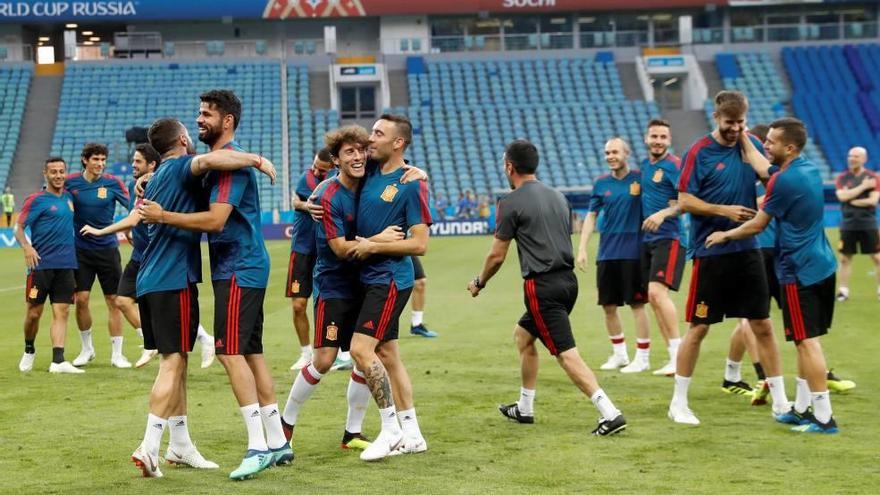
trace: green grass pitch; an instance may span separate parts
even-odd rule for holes
[[[94,297],[96,359],[82,376],[50,375],[49,315],[45,313],[38,338],[35,370],[25,375],[16,370],[23,347],[22,335],[24,268],[20,249],[0,249],[0,493],[177,493],[388,493],[620,493],[649,494],[696,493],[877,493],[880,430],[873,415],[877,410],[878,307],[871,268],[866,257],[856,257],[850,302],[837,305],[834,328],[823,344],[830,363],[840,375],[856,380],[858,387],[847,395],[833,395],[833,405],[842,433],[832,436],[801,436],[772,421],[769,407],[751,407],[744,398],[719,392],[731,322],[715,326],[705,342],[691,390],[691,405],[704,424],[693,429],[674,424],[665,417],[673,386],[670,378],[599,371],[600,384],[627,416],[630,428],[614,438],[589,437],[598,415],[590,401],[578,393],[543,349],[534,425],[517,425],[500,417],[495,405],[517,399],[519,389],[518,360],[511,338],[513,325],[524,310],[516,254],[512,250],[503,269],[478,299],[472,300],[464,288],[480,267],[491,238],[435,238],[424,261],[429,283],[426,322],[442,336],[431,341],[407,334],[409,311],[404,313],[401,349],[414,384],[416,407],[430,451],[366,465],[355,453],[338,448],[344,422],[347,373],[331,372],[301,413],[294,439],[296,459],[291,466],[267,470],[255,479],[239,483],[226,479],[245,451],[246,433],[222,366],[216,363],[206,371],[190,366],[189,403],[190,432],[203,455],[221,465],[220,471],[201,471],[164,466],[165,479],[145,480],[128,458],[143,437],[149,390],[158,367],[155,362],[141,370],[110,369],[104,302]],[[276,380],[277,397],[282,408],[294,376],[287,369],[298,355],[289,301],[282,296],[290,244],[280,241],[268,243],[273,263],[266,305],[265,355]],[[579,273],[581,293],[572,318],[580,353],[596,369],[610,351],[595,293],[594,272]],[[782,341],[779,310],[772,315],[783,355],[788,397],[794,398],[794,348]],[[213,300],[209,284],[202,284],[200,298],[202,322],[210,332]],[[667,355],[654,321],[652,368],[660,367]],[[81,346],[71,311],[67,350],[68,360],[76,356]],[[137,336],[127,326],[125,352],[133,362],[139,355]],[[364,433],[374,437],[380,422],[371,404]],[[631,315],[623,309],[629,353],[635,348]],[[742,373],[751,382],[755,375],[746,361]],[[674,295],[681,311],[684,293]]]

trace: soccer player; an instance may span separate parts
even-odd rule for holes
[[[301,349],[300,357],[289,369],[298,371],[312,361],[312,347],[310,343],[310,332],[307,311],[308,298],[312,295],[313,283],[313,272],[315,264],[315,223],[311,218],[305,205],[315,188],[327,175],[333,164],[330,156],[326,149],[321,149],[315,155],[312,166],[301,174],[294,192],[293,202],[294,210],[294,221],[292,231],[291,249],[288,270],[288,276],[285,293],[291,299],[293,311],[293,321]]]
[[[108,310],[108,325],[111,341],[111,366],[119,368],[131,368],[131,363],[123,356],[122,315],[116,303],[116,296],[122,272],[118,242],[115,236],[96,237],[83,235],[80,230],[87,224],[100,229],[109,226],[113,221],[116,204],[128,207],[130,199],[128,190],[119,178],[104,172],[108,151],[106,145],[88,142],[82,149],[81,157],[83,172],[69,175],[65,186],[74,198],[74,223],[76,235],[76,254],[78,265],[76,272],[76,291],[75,295],[76,317],[82,343],[81,353],[72,361],[75,366],[83,366],[96,358],[92,338],[92,316],[90,310],[90,293],[96,277],[100,284]]]
[[[381,433],[361,455],[361,459],[371,461],[383,458],[392,453],[416,453],[427,451],[427,443],[420,431],[413,403],[412,384],[399,354],[398,335],[398,319],[411,293],[414,277],[411,256],[423,256],[427,249],[431,219],[429,207],[427,183],[423,181],[401,183],[405,172],[404,152],[412,141],[412,125],[405,116],[385,114],[374,124],[369,140],[370,159],[377,165],[368,169],[359,198],[357,220],[358,243],[352,253],[362,261],[360,277],[364,292],[364,301],[358,316],[351,347],[351,354],[358,368],[364,372],[367,384],[378,406],[382,422]],[[393,242],[374,242],[369,238],[382,232],[391,225],[408,234],[406,239]]]
[[[50,330],[53,355],[49,369],[50,373],[84,373],[64,359],[64,346],[70,305],[73,301],[74,287],[74,272],[77,267],[75,255],[73,224],[74,205],[72,196],[64,188],[66,172],[66,164],[62,158],[51,157],[44,163],[43,174],[47,184],[45,190],[30,195],[25,202],[13,232],[24,252],[25,262],[28,272],[25,295],[27,308],[24,324],[25,350],[19,364],[19,370],[26,373],[32,370],[35,357],[35,341],[46,298],[50,299],[53,316]],[[30,227],[32,243],[28,241],[23,230]]]
[[[824,198],[822,178],[817,167],[800,155],[808,137],[803,122],[793,118],[784,118],[773,122],[763,147],[764,152],[781,171],[774,173],[763,153],[746,137],[741,138],[741,146],[748,161],[762,177],[770,176],[763,206],[754,218],[734,229],[713,233],[706,238],[707,248],[754,236],[768,225],[771,217],[778,220],[778,255],[777,272],[781,286],[786,340],[795,342],[797,351],[798,375],[796,401],[789,411],[776,415],[777,421],[794,425],[792,432],[837,433],[838,428],[833,417],[829,392],[826,381],[826,363],[818,337],[827,333],[833,319],[836,261],[824,231]],[[812,414],[807,410],[812,404]]]
[[[858,252],[869,255],[875,266],[875,272],[878,282],[877,295],[880,299],[880,237],[877,226],[876,209],[880,195],[880,179],[877,174],[864,168],[868,158],[866,149],[860,147],[850,149],[847,158],[848,170],[840,174],[836,180],[836,196],[841,203],[842,221],[840,227],[840,241],[839,245],[840,259],[840,280],[837,299],[842,302],[847,301],[850,295],[849,285],[852,269],[852,256]]]
[[[195,156],[193,144],[185,127],[178,120],[166,118],[155,121],[148,133],[150,143],[160,155],[162,161],[155,175],[149,180],[139,212],[148,226],[149,241],[145,250],[136,283],[140,314],[144,332],[145,348],[158,350],[161,357],[158,374],[150,394],[150,411],[143,441],[131,456],[145,477],[162,477],[158,462],[159,448],[165,428],[170,427],[170,440],[165,458],[170,462],[200,468],[218,468],[216,464],[205,460],[192,443],[187,428],[186,388],[188,355],[194,345],[199,317],[197,282],[201,281],[200,233],[181,230],[163,221],[177,215],[194,212],[203,204],[204,194],[201,177],[210,170],[229,171],[257,165],[274,179],[274,166],[260,156],[225,150]],[[159,222],[150,222],[146,214],[148,205],[164,205],[157,215]]]
[[[10,187],[8,185],[3,192],[2,198],[2,202],[3,212],[5,216],[6,222],[7,227],[12,226],[12,218],[14,213],[15,205],[15,199]]]
[[[263,356],[263,305],[270,266],[270,261],[261,230],[259,191],[254,167],[265,173],[263,162],[274,172],[273,166],[260,156],[240,153],[244,157],[239,170],[208,174],[206,184],[210,194],[210,205],[207,211],[178,213],[164,212],[162,203],[145,200],[139,211],[148,223],[161,223],[190,231],[208,232],[212,278],[215,298],[214,313],[214,334],[218,359],[226,370],[248,433],[247,451],[239,467],[230,473],[229,478],[240,480],[254,475],[272,465],[290,464],[294,457],[293,451],[285,438],[275,397],[274,384]],[[233,92],[226,90],[213,90],[202,94],[198,120],[199,139],[213,150],[242,150],[234,139],[242,111],[241,102]]]
[[[504,167],[512,192],[498,203],[495,238],[480,274],[467,285],[472,297],[477,297],[503,264],[511,243],[515,238],[524,284],[524,299],[526,310],[514,329],[514,337],[521,359],[521,392],[519,402],[498,406],[501,414],[520,423],[534,423],[534,401],[539,362],[535,341],[539,339],[567,374],[569,378],[596,406],[601,416],[593,434],[603,436],[615,434],[626,428],[625,418],[600,387],[594,374],[584,362],[576,347],[568,317],[577,300],[578,286],[574,273],[571,239],[571,209],[565,197],[559,192],[541,183],[535,174],[539,161],[538,150],[531,142],[518,140],[508,144],[504,154]]]
[[[590,199],[589,211],[583,223],[577,258],[578,267],[585,272],[587,264],[587,246],[594,231],[599,213],[604,211],[597,261],[598,304],[602,306],[605,316],[605,323],[612,345],[613,353],[599,369],[606,370],[619,370],[624,373],[635,373],[649,369],[650,331],[647,315],[644,307],[647,300],[647,289],[641,267],[641,231],[642,225],[640,172],[629,170],[628,161],[631,152],[629,146],[622,138],[612,138],[605,144],[605,157],[611,173],[596,179]],[[637,351],[634,361],[630,363],[626,348],[623,329],[617,309],[621,305],[630,305],[636,325]]]
[[[366,147],[369,143],[369,136],[361,126],[351,125],[330,132],[325,136],[326,148],[333,162],[339,169],[339,174],[323,183],[316,192],[316,203],[323,205],[323,216],[316,228],[316,261],[314,281],[318,296],[315,303],[315,332],[313,360],[301,369],[292,386],[282,417],[282,425],[288,438],[292,435],[300,410],[319,384],[324,375],[330,371],[339,350],[348,350],[362,301],[357,265],[348,260],[348,252],[356,245],[355,234],[357,207],[356,197],[366,166]],[[348,415],[340,447],[365,449],[370,443],[361,433],[364,416],[371,394],[362,372],[354,368],[351,374],[347,391]],[[397,232],[393,239],[403,238],[402,233]]]
[[[429,329],[424,325],[424,313],[427,284],[426,275],[420,257],[415,256],[411,258],[414,269],[414,282],[412,294],[411,310],[412,312],[410,334],[430,338],[438,337],[438,333]]]
[[[692,145],[685,154],[679,184],[679,205],[682,210],[691,214],[691,242],[694,252],[691,282],[685,316],[690,325],[680,347],[677,361],[674,390],[668,413],[669,418],[678,423],[698,425],[699,421],[688,406],[688,390],[702,343],[711,324],[722,322],[725,317],[747,318],[757,340],[761,362],[764,368],[773,401],[774,412],[782,414],[789,408],[785,392],[778,349],[769,318],[769,291],[763,261],[755,238],[732,241],[720,246],[706,247],[706,239],[711,232],[727,230],[756,216],[756,199],[755,182],[758,177],[753,168],[743,161],[740,141],[745,130],[748,101],[743,94],[735,91],[720,91],[714,100],[715,129]]]
[[[655,376],[674,376],[678,348],[681,341],[679,333],[677,310],[669,295],[669,290],[678,291],[687,254],[680,241],[681,223],[679,219],[680,213],[677,203],[677,184],[680,171],[680,158],[668,152],[671,142],[671,131],[669,122],[655,118],[648,123],[645,140],[650,156],[641,163],[641,196],[643,240],[641,250],[642,279],[648,281],[648,298],[661,333],[667,344],[669,362],[653,372]],[[634,364],[640,372],[647,362]]]

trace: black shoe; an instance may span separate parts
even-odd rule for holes
[[[602,436],[609,436],[618,433],[626,428],[627,424],[623,414],[618,414],[618,416],[611,420],[608,420],[603,418],[599,420],[598,425],[592,432],[593,435]]]
[[[534,415],[524,415],[520,413],[517,402],[509,405],[499,405],[498,408],[502,415],[508,418],[524,424],[530,424],[534,423]]]
[[[370,444],[370,440],[361,433],[352,433],[346,430],[345,431],[341,443],[341,448],[344,449],[352,449],[351,448],[363,450]]]
[[[732,394],[745,395],[749,395],[753,394],[753,390],[751,386],[747,383],[743,381],[736,382],[724,380],[722,384],[722,391],[726,393]]]

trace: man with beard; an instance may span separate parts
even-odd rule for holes
[[[577,258],[577,264],[582,271],[586,271],[587,261],[587,246],[596,226],[598,214],[604,212],[597,262],[596,280],[598,291],[598,303],[603,309],[607,331],[612,344],[613,353],[604,364],[600,366],[601,370],[619,370],[624,373],[632,373],[646,370],[649,366],[650,334],[648,318],[644,307],[647,293],[646,282],[643,278],[640,262],[641,236],[641,176],[639,172],[630,170],[628,164],[630,153],[629,145],[621,138],[612,138],[605,144],[605,158],[611,173],[596,179],[590,199],[589,211],[583,223]],[[618,312],[618,306],[630,305],[636,325],[637,349],[635,360],[631,364],[627,353],[622,324]]]
[[[648,298],[662,336],[666,341],[670,361],[652,374],[660,376],[674,376],[678,348],[681,341],[679,334],[677,311],[674,303],[669,295],[669,290],[678,291],[684,267],[686,253],[680,242],[680,210],[677,204],[677,186],[680,170],[680,158],[668,152],[671,141],[671,131],[669,123],[664,120],[656,119],[649,122],[645,139],[650,156],[641,163],[641,201],[643,220],[642,226],[643,234],[641,254],[642,277],[648,284]],[[639,366],[638,372],[649,369],[636,361],[634,366]]]
[[[87,224],[102,228],[113,223],[116,204],[127,207],[130,200],[129,192],[120,179],[104,172],[108,153],[107,147],[97,143],[88,143],[82,148],[81,158],[84,172],[72,174],[67,178],[66,189],[72,193],[74,200],[74,222],[76,234],[76,255],[77,259],[75,304],[77,322],[82,342],[81,352],[73,361],[74,366],[83,366],[96,358],[92,338],[92,316],[90,310],[90,292],[97,276],[108,310],[108,324],[112,350],[110,363],[112,367],[131,368],[131,363],[123,356],[122,315],[116,304],[116,295],[122,271],[116,236],[96,237],[83,235],[80,231]]]
[[[786,340],[796,344],[799,383],[795,403],[789,411],[775,415],[778,422],[795,425],[791,431],[810,433],[838,433],[838,427],[833,417],[826,377],[826,363],[819,339],[831,327],[835,298],[835,282],[836,260],[824,232],[824,190],[821,175],[817,167],[800,155],[808,139],[803,122],[793,118],[785,118],[772,122],[763,150],[779,171],[774,171],[764,154],[746,137],[741,138],[741,145],[747,160],[763,178],[770,176],[762,209],[754,218],[734,229],[712,233],[705,241],[707,248],[753,236],[766,228],[772,216],[779,224],[777,244],[779,251],[776,269],[781,286]],[[812,404],[812,413],[807,409]]]
[[[73,226],[74,205],[72,195],[64,189],[66,169],[66,164],[62,158],[50,157],[44,164],[43,174],[46,181],[45,190],[33,194],[26,199],[14,230],[14,236],[23,250],[28,273],[25,291],[26,303],[26,314],[24,324],[25,350],[19,365],[19,371],[26,372],[32,371],[36,350],[34,345],[46,299],[50,298],[52,310],[51,338],[53,355],[49,373],[81,373],[85,372],[64,359],[64,346],[70,305],[73,301],[74,287],[74,271],[77,267]],[[23,232],[28,226],[31,231],[30,242]]]
[[[128,217],[101,229],[86,224],[79,232],[84,236],[102,236],[115,234],[118,232],[129,231],[132,248],[131,257],[122,274],[117,292],[116,305],[142,338],[140,317],[136,305],[136,281],[145,248],[148,242],[147,226],[140,221],[140,216],[137,210],[141,202],[137,195],[131,194]],[[133,179],[129,185],[129,191],[134,191],[137,179],[146,174],[154,173],[160,161],[160,156],[150,144],[143,143],[136,146],[132,161]],[[202,354],[201,368],[209,366],[214,358],[214,342],[212,337],[206,333],[203,327],[199,323],[197,339],[201,342]],[[151,361],[157,354],[156,349],[145,349],[135,364],[135,368],[141,368]]]
[[[162,203],[145,201],[140,210],[148,223],[162,223],[190,231],[208,232],[212,279],[215,297],[214,314],[214,334],[218,359],[226,370],[248,433],[248,447],[240,466],[229,475],[231,479],[241,480],[252,476],[272,465],[290,464],[294,454],[284,435],[275,395],[274,384],[263,356],[263,305],[270,267],[270,261],[262,234],[260,202],[256,175],[251,166],[263,171],[262,163],[267,161],[256,155],[256,161],[244,160],[238,170],[209,174],[205,184],[210,193],[210,205],[207,211],[179,213],[163,212]],[[242,150],[234,140],[242,111],[241,102],[233,92],[226,90],[213,90],[202,94],[198,120],[199,139],[213,150]]]
[[[151,224],[147,230],[149,239],[136,282],[139,309],[144,333],[145,349],[156,349],[161,356],[159,370],[150,395],[150,411],[143,441],[131,456],[145,477],[162,477],[158,464],[158,454],[165,427],[171,426],[171,439],[166,457],[169,461],[204,468],[218,468],[216,464],[206,461],[196,449],[189,437],[186,418],[186,389],[188,354],[192,349],[199,319],[198,293],[196,284],[201,281],[200,233],[184,231],[168,224],[165,220],[196,211],[203,196],[202,176],[209,171],[233,171],[257,166],[274,180],[275,171],[271,163],[256,155],[226,150],[195,156],[194,147],[185,127],[178,120],[165,118],[154,122],[148,133],[150,143],[161,156],[162,162],[157,172],[149,181],[139,211],[144,222]],[[157,213],[150,222],[146,211],[151,205]]]
[[[748,102],[744,94],[734,91],[721,91],[715,96],[713,117],[717,126],[711,133],[700,139],[685,152],[684,164],[678,186],[680,208],[692,214],[691,243],[694,249],[694,259],[685,319],[691,324],[679,350],[676,368],[674,391],[668,413],[669,418],[678,423],[698,425],[699,421],[688,406],[688,388],[698,357],[701,343],[707,334],[711,324],[721,322],[725,317],[748,318],[758,343],[760,360],[765,370],[775,413],[782,414],[789,409],[785,392],[778,349],[769,318],[769,291],[762,257],[755,238],[732,241],[720,246],[706,246],[706,239],[712,232],[727,230],[754,217],[756,213],[755,171],[743,160],[740,140],[745,132]]]

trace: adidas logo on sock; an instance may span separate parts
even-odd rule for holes
[[[260,412],[257,410],[252,413],[251,418],[259,417],[260,416]]]
[[[162,424],[160,424],[156,423],[158,424],[153,424],[153,427],[157,429],[162,430],[164,429]]]
[[[278,413],[277,408],[276,410],[272,410],[269,414],[268,417],[271,418],[277,415],[278,415]]]
[[[174,425],[180,427],[182,426],[185,426],[185,421],[181,420]]]

